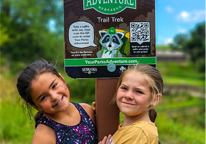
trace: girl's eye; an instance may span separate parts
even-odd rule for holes
[[[122,90],[127,90],[127,88],[125,87],[121,87]]]
[[[45,97],[47,96],[41,96],[43,97],[39,100],[42,101],[47,98]]]
[[[143,92],[141,91],[135,91],[138,93],[143,94]]]
[[[58,84],[54,84],[52,87],[53,90],[57,85]]]

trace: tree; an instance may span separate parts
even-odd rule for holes
[[[63,44],[63,10],[62,1],[58,0],[25,0],[21,1],[9,0],[2,0],[1,5],[1,14],[0,12],[1,20],[0,24],[1,28],[1,33],[4,39],[0,44],[1,50],[1,61],[12,64],[11,65],[10,69],[19,64],[26,64],[38,59],[43,58],[49,61],[53,61],[57,59],[60,55],[62,57],[64,53]],[[51,20],[55,21],[55,31],[51,31],[49,24]]]
[[[170,45],[173,49],[178,50],[183,50],[184,43],[185,44],[188,40],[189,38],[187,34],[182,33],[178,34],[175,36],[173,41],[175,42]]]
[[[190,31],[189,35],[183,34],[179,34],[174,37],[174,43],[171,44],[171,47],[174,49],[182,50],[186,52],[190,55],[190,59],[193,64],[197,66],[199,71],[204,72],[205,70],[205,22],[203,22],[198,24],[197,24],[195,28],[194,29]]]

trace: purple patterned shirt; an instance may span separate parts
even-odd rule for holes
[[[93,122],[89,115],[86,112],[79,104],[75,103],[73,103],[78,110],[80,114],[81,118],[80,123],[74,126],[70,126],[62,124],[59,123],[48,118],[49,117],[42,116],[38,122],[37,121],[37,125],[41,123],[51,127],[55,132],[56,136],[56,144],[96,144],[98,143],[96,130]]]

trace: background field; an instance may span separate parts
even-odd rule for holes
[[[169,62],[165,63],[160,61],[157,66],[157,67],[162,73],[165,85],[170,84],[170,79],[179,79],[175,82],[174,80],[172,83],[173,85],[184,86],[193,86],[198,89],[203,91],[197,95],[191,94],[191,89],[186,90],[179,93],[172,93],[164,94],[161,102],[156,108],[158,115],[156,123],[162,143],[172,144],[176,143],[193,144],[205,144],[205,108],[204,85],[205,78],[204,77],[204,73],[199,73],[194,70],[190,64],[186,63],[173,63]],[[25,144],[30,143],[34,130],[34,122],[29,120],[29,116],[25,114],[22,108],[21,103],[15,86],[16,82],[16,74],[15,76],[10,73],[8,69],[2,68],[0,78],[1,78],[0,82],[1,86],[0,92],[1,96],[0,103],[0,112],[1,116],[0,121],[0,142],[3,144]],[[76,80],[68,78],[62,70],[62,68],[59,68],[69,85],[71,91],[71,95],[72,101],[79,102],[86,102],[90,104],[95,100],[94,97],[95,87],[94,89],[95,81],[96,80],[92,79]],[[195,81],[195,85],[189,84],[187,85],[187,81]],[[181,70],[182,75],[180,77],[179,70]],[[80,87],[83,90],[79,91]],[[179,82],[183,80],[183,83]]]
[[[43,58],[50,62],[57,63],[57,69],[63,76],[68,83],[71,94],[71,101],[78,102],[84,102],[91,105],[95,98],[95,79],[72,79],[66,76],[64,69],[64,29],[63,0],[18,0],[1,0],[0,7],[0,144],[26,144],[30,143],[34,132],[34,125],[33,116],[31,120],[18,94],[16,87],[17,78],[22,69],[32,62]],[[162,74],[164,81],[164,90],[163,97],[160,103],[156,108],[158,115],[156,122],[162,144],[205,144],[205,16],[205,12],[202,8],[204,2],[201,0],[195,3],[191,0],[173,1],[162,1],[156,1],[156,23],[157,53],[161,51],[173,53],[175,50],[188,57],[184,60],[179,60],[178,57],[173,57],[168,60],[169,56],[176,56],[173,54],[165,56],[164,53],[157,58],[157,68]],[[170,43],[160,43],[160,38],[168,39]],[[183,14],[181,20],[175,19],[179,14]],[[175,37],[171,38],[171,33],[177,33]],[[194,27],[189,31],[187,26]],[[162,55],[164,59],[159,60]],[[200,11],[196,10],[201,6]],[[184,6],[179,4],[184,2]],[[37,112],[33,110],[34,115]],[[122,123],[122,116],[120,120]],[[181,29],[183,27],[187,29]]]

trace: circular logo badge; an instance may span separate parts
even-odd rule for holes
[[[108,64],[107,68],[109,72],[114,72],[116,69],[116,65],[112,63]]]
[[[91,74],[91,71],[89,69],[88,74]]]

